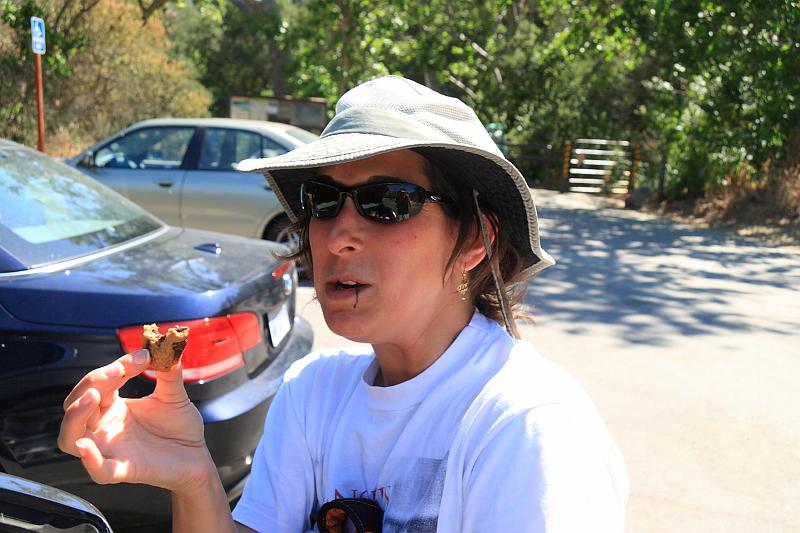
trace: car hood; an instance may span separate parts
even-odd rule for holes
[[[195,230],[171,228],[167,233],[141,244],[56,272],[0,278],[0,305],[19,320],[35,323],[93,327],[98,328],[119,327],[130,324],[213,316],[227,311],[238,302],[261,290],[268,290],[273,282],[271,273],[279,263],[273,253],[279,249],[274,245],[263,241]]]

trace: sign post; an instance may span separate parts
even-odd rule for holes
[[[45,147],[44,142],[44,111],[43,92],[42,71],[41,56],[46,52],[45,33],[45,25],[43,19],[36,17],[31,17],[32,48],[34,55],[34,65],[36,86],[37,102],[37,118],[38,140],[37,147],[39,151],[44,152]]]

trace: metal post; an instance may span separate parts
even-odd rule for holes
[[[38,138],[37,147],[39,151],[44,152],[45,150],[45,143],[44,132],[45,128],[44,117],[43,87],[42,76],[41,54],[34,53],[34,59],[35,75],[37,99],[36,101],[37,109],[37,120]]]
[[[572,144],[571,140],[566,140],[565,143],[564,159],[563,160],[562,172],[559,189],[561,193],[566,192],[568,189],[569,172]]]

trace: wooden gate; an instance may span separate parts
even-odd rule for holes
[[[627,194],[634,189],[638,165],[639,151],[638,144],[627,141],[596,139],[578,139],[566,142],[560,187],[561,191],[607,194]]]

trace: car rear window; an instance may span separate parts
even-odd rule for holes
[[[5,251],[30,268],[90,254],[144,235],[163,227],[159,221],[126,199],[78,171],[35,151],[12,144],[0,144],[0,243]]]

